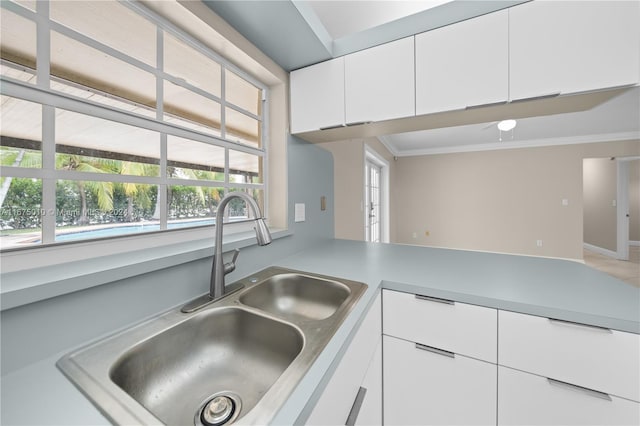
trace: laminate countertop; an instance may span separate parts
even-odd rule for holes
[[[357,330],[380,288],[384,288],[521,313],[558,319],[640,334],[640,289],[575,261],[502,254],[340,240],[331,240],[279,261],[274,265],[306,272],[322,274],[367,283],[367,290],[273,420],[273,424],[287,425],[304,422]],[[90,425],[109,424],[108,420],[56,369],[55,362],[65,353],[60,353],[2,377],[3,411],[2,424],[43,424]]]

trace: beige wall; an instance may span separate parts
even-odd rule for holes
[[[629,174],[630,178],[629,187],[629,210],[630,218],[629,241],[640,241],[640,160],[636,160],[631,162],[630,161]]]
[[[583,196],[584,220],[583,224],[584,242],[591,245],[613,251],[617,251],[617,207],[613,204],[617,197],[617,162],[608,158],[589,158],[584,160],[583,167]]]
[[[392,216],[396,222],[396,242],[411,244],[578,259],[582,259],[583,229],[583,207],[582,170],[584,158],[635,155],[640,154],[640,141],[611,142],[424,156],[399,158],[396,163],[395,181],[391,188],[396,200],[392,205]],[[543,240],[543,247],[537,247],[536,240]],[[562,199],[568,199],[568,206],[562,206]]]
[[[364,240],[365,236],[364,230],[365,228],[363,207],[364,199],[364,166],[365,144],[374,150],[389,163],[389,172],[390,188],[394,187],[395,164],[392,154],[375,138],[366,138],[324,143],[318,145],[333,153],[334,160],[334,193],[335,237],[341,239]],[[390,211],[390,241],[395,242],[395,221],[393,217],[393,211]],[[390,200],[391,207],[394,203],[393,193],[391,189]]]

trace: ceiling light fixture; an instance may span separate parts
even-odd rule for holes
[[[506,120],[504,120],[499,122],[497,126],[499,130],[503,131],[507,131],[511,130],[515,128],[517,123],[516,120],[510,119]]]

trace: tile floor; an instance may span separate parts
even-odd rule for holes
[[[630,246],[629,251],[629,261],[621,261],[585,249],[583,253],[585,264],[622,280],[637,287],[640,287],[640,246]]]

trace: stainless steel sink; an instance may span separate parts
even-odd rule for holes
[[[334,314],[351,294],[350,288],[346,285],[334,280],[323,279],[297,273],[284,273],[270,277],[243,294],[240,298],[241,303],[266,311],[275,315],[290,316],[313,320],[323,320]]]
[[[167,425],[184,425],[194,422],[194,415],[213,394],[226,393],[243,396],[239,402],[246,411],[251,410],[282,373],[301,352],[304,341],[302,334],[296,327],[237,308],[221,308],[203,312],[135,346],[122,355],[110,370],[111,380]]]
[[[273,266],[237,282],[245,287],[202,310],[187,314],[181,312],[179,307],[122,332],[68,354],[58,362],[58,366],[85,395],[115,424],[148,424],[205,425],[209,422],[253,424],[268,424],[333,335],[366,288],[366,284],[274,267]]]

